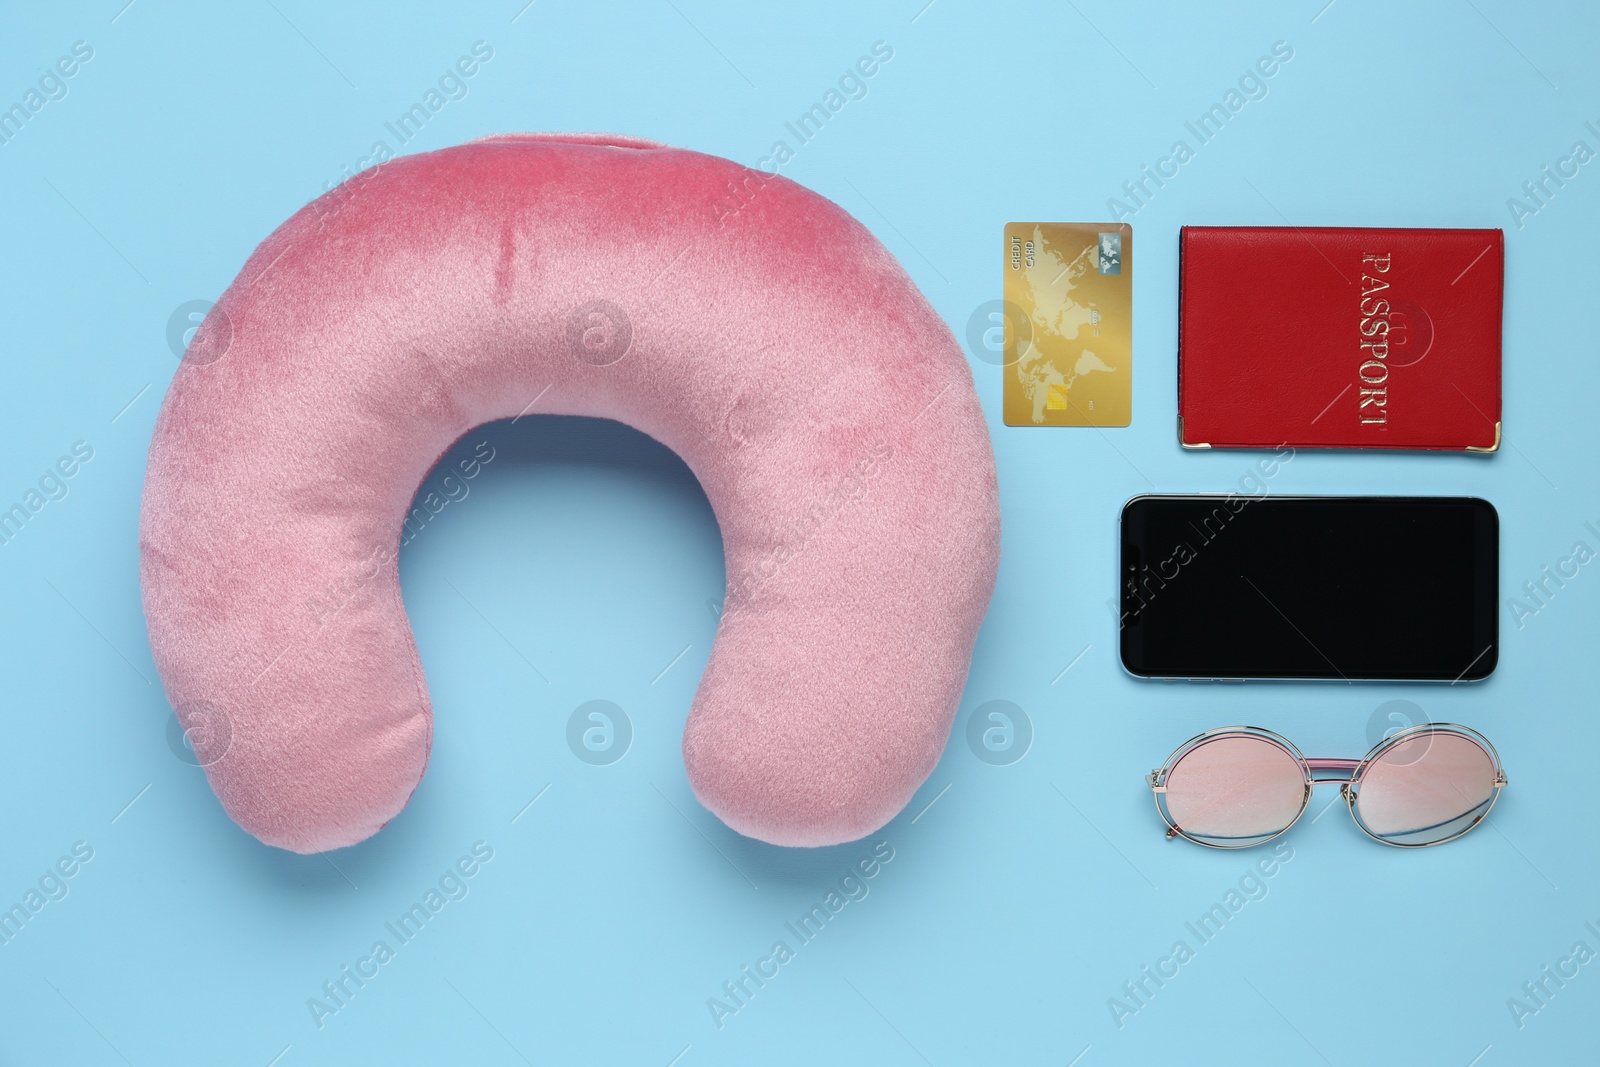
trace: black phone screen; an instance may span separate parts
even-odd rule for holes
[[[1493,506],[1481,499],[1461,497],[1258,497],[1228,496],[1141,496],[1128,501],[1122,512],[1120,634],[1122,662],[1134,674],[1159,677],[1470,680],[1486,677],[1497,665],[1498,518]]]

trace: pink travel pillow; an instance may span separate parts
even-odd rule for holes
[[[302,209],[260,245],[197,331],[166,396],[151,443],[140,530],[141,579],[151,647],[169,698],[229,816],[263,842],[304,853],[351,845],[375,833],[404,808],[424,773],[431,742],[431,704],[398,584],[398,543],[419,483],[456,440],[486,421],[547,413],[616,418],[671,446],[697,475],[722,529],[727,571],[726,606],[686,727],[682,753],[695,796],[734,830],[772,843],[816,847],[866,836],[899,812],[936,764],[948,735],[996,575],[999,547],[997,484],[989,437],[966,360],[951,334],[892,256],[842,208],[788,180],[707,155],[620,137],[509,135],[391,161],[360,174]]]

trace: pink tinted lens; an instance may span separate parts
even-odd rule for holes
[[[1203,843],[1227,847],[1242,847],[1260,843],[1287,828],[1304,808],[1307,798],[1306,776],[1300,763],[1286,749],[1264,738],[1248,735],[1229,735],[1205,741],[1182,756],[1166,777],[1165,805],[1170,818],[1182,833]]]
[[[1489,753],[1472,738],[1445,731],[1425,731],[1396,742],[1368,765],[1359,781],[1356,796],[1356,814],[1368,831],[1389,843],[1404,845],[1428,845],[1460,835],[1480,820],[1495,797],[1495,767]]]

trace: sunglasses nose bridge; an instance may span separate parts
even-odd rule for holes
[[[1341,783],[1341,794],[1349,799],[1349,786],[1354,780],[1354,775],[1360,764],[1360,760],[1331,758],[1308,758],[1306,762],[1307,768],[1311,772],[1312,784]]]

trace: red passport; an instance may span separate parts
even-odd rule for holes
[[[1179,439],[1186,448],[1262,448],[1279,447],[1495,451],[1500,443],[1503,234],[1499,229],[1427,229],[1183,227],[1180,238]]]

